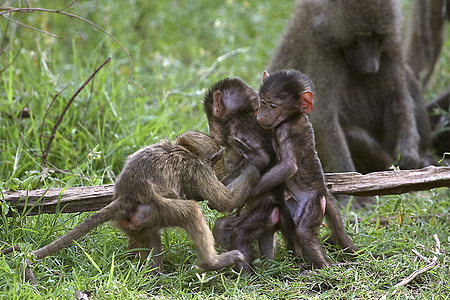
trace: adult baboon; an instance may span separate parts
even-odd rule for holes
[[[354,171],[367,172],[385,169],[398,161],[400,168],[417,168],[428,164],[419,156],[419,149],[427,149],[429,142],[429,122],[427,117],[415,118],[427,113],[420,94],[412,95],[411,89],[418,87],[406,65],[401,42],[401,18],[397,0],[298,0],[294,12],[269,64],[269,72],[284,69],[297,69],[309,76],[316,86],[317,102],[311,114],[311,121],[314,127],[318,153],[325,170],[331,172]]]
[[[440,54],[444,38],[443,34],[443,30],[445,19],[450,17],[446,13],[449,9],[449,0],[413,0],[411,6],[406,36],[406,53],[407,61],[411,68],[416,78],[421,82],[423,87],[426,85],[433,71],[436,62]]]

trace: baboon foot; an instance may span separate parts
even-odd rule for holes
[[[244,261],[244,256],[240,251],[236,250],[232,250],[232,251],[225,252],[221,254],[217,255],[214,261],[209,261],[199,264],[199,267],[204,270],[217,270],[233,265],[242,261]]]

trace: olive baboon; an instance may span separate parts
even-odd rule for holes
[[[446,13],[448,13],[450,0],[413,0],[411,6],[406,36],[406,53],[407,61],[411,68],[416,78],[425,86],[430,78],[442,47],[444,37],[443,32],[445,18],[450,18]]]
[[[318,237],[318,231],[325,215],[332,230],[332,239],[352,253],[357,250],[345,232],[337,205],[326,187],[321,165],[315,149],[314,132],[306,114],[313,109],[314,88],[312,83],[307,76],[298,71],[290,70],[278,72],[272,75],[265,74],[260,90],[260,104],[256,118],[259,124],[264,128],[273,130],[275,145],[280,160],[269,170],[262,175],[258,183],[252,191],[252,195],[258,195],[277,185],[284,183],[288,193],[292,197],[287,200],[288,206],[295,223],[295,230],[293,234],[297,236],[295,254],[305,256],[317,267],[327,266],[329,263]]]
[[[257,123],[254,115],[259,102],[258,93],[238,78],[226,78],[215,83],[205,95],[203,102],[205,112],[207,116],[210,135],[216,139],[225,149],[225,172],[226,176],[223,181],[225,184],[238,176],[242,168],[249,164],[250,156],[253,163],[262,172],[271,168],[276,161],[276,155],[272,145],[270,132],[266,132]],[[261,255],[266,258],[273,258],[274,252],[274,235],[277,230],[281,230],[286,240],[288,248],[292,248],[291,233],[294,229],[294,225],[284,199],[284,186],[278,186],[248,201],[248,206],[238,215],[231,215],[220,218],[215,222],[213,233],[217,244],[228,250],[239,250],[245,257],[244,261],[236,263],[235,270],[244,274],[250,273],[250,265],[253,260],[253,245],[257,240]]]
[[[223,144],[226,148],[227,158],[224,165],[230,165],[227,171],[236,176],[236,168],[248,162],[260,168],[262,174],[276,166],[278,162],[277,156],[284,157],[284,153],[280,152],[276,156],[273,147],[273,130],[263,130],[254,118],[256,103],[259,99],[253,89],[237,78],[227,78],[215,84],[206,95],[204,100],[205,112],[207,113],[210,130]],[[280,229],[286,241],[286,246],[297,255],[301,254],[300,244],[307,248],[304,252],[321,259],[323,252],[314,253],[315,245],[310,249],[309,243],[303,244],[296,232],[292,216],[299,212],[294,200],[290,199],[287,203],[284,199],[284,180],[276,184],[268,181],[268,187],[261,193],[249,199],[249,204],[239,216],[232,215],[218,219],[213,232],[217,242],[222,242],[227,250],[235,249],[239,250],[245,255],[247,264],[251,263],[251,243],[257,239],[262,254],[266,257],[273,258],[273,235],[276,230]],[[346,233],[338,210],[331,198],[326,198],[327,208],[325,212],[331,231],[331,240],[344,248],[349,252],[356,251],[355,247]],[[321,223],[323,215],[314,220],[316,213],[304,217],[303,225],[309,222]],[[306,180],[306,184],[316,180],[323,183],[323,176],[316,178],[315,171],[308,174],[302,174],[310,179]],[[242,264],[242,272],[246,274],[249,270],[247,265]],[[315,228],[309,233],[309,228],[305,228],[308,234],[316,235]],[[315,152],[310,156],[305,150],[304,154],[309,158],[316,157]],[[305,147],[309,148],[311,141],[309,141]],[[312,185],[309,189],[314,189],[317,185]],[[292,201],[290,207],[286,208],[287,204]],[[240,148],[247,150],[245,154]],[[291,213],[289,208],[294,208]],[[281,93],[275,96],[285,95]],[[308,130],[305,135],[310,134]]]
[[[223,212],[232,210],[241,199],[248,196],[249,186],[253,186],[259,178],[259,171],[250,164],[240,176],[226,187],[218,179],[213,169],[213,164],[221,158],[222,152],[218,144],[208,135],[198,132],[187,132],[170,141],[165,140],[141,149],[129,156],[115,185],[114,201],[53,242],[33,252],[34,259],[41,259],[65,247],[97,226],[109,220],[128,235],[130,247],[137,248],[143,261],[153,248],[153,267],[162,269],[160,228],[174,226],[183,227],[192,240],[198,256],[198,265],[205,270],[214,270],[223,268],[243,260],[243,255],[238,251],[230,251],[218,255],[215,250],[213,236],[196,201],[207,200],[210,207]]]
[[[427,117],[415,118],[427,113],[421,95],[412,95],[411,89],[417,84],[406,66],[401,40],[401,18],[397,0],[298,0],[294,13],[271,59],[268,69],[274,71],[285,69],[297,69],[309,76],[316,86],[317,100],[314,111],[310,115],[316,137],[318,153],[325,170],[331,172],[354,171],[367,172],[386,169],[397,161],[401,168],[417,168],[428,164],[419,156],[419,149],[427,149],[429,142],[429,122]]]

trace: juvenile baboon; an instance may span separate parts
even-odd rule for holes
[[[206,270],[214,270],[223,268],[243,260],[243,255],[238,251],[230,251],[218,255],[215,250],[213,236],[196,201],[208,200],[208,206],[223,212],[232,210],[241,199],[248,196],[249,186],[253,186],[259,178],[259,172],[255,167],[249,164],[239,177],[226,187],[220,182],[213,169],[213,164],[221,158],[222,152],[218,144],[208,135],[198,132],[186,132],[177,137],[173,141],[163,140],[158,143],[141,149],[129,156],[115,185],[114,201],[50,244],[33,252],[34,259],[41,259],[65,247],[100,224],[110,221],[129,236],[129,245],[138,251],[143,261],[153,248],[153,267],[162,269],[160,228],[174,226],[183,227],[192,241],[198,256],[198,266]]]
[[[226,78],[214,84],[205,95],[203,102],[204,108],[208,121],[210,135],[216,139],[225,149],[225,174],[224,183],[233,180],[239,175],[241,169],[247,166],[251,157],[252,162],[262,172],[271,168],[276,161],[276,155],[272,145],[270,133],[262,129],[257,123],[254,115],[259,102],[258,93],[238,78]],[[215,223],[213,232],[216,243],[228,250],[239,250],[245,257],[244,261],[236,263],[235,270],[244,274],[250,273],[250,265],[253,260],[253,245],[257,240],[262,257],[273,259],[274,251],[274,235],[277,230],[281,230],[285,237],[288,248],[292,248],[289,237],[294,228],[293,222],[286,205],[284,198],[284,188],[280,185],[260,195],[249,200],[247,208],[238,215],[232,215],[220,218]]]
[[[421,95],[412,95],[411,89],[415,83],[412,78],[408,83],[408,73],[401,43],[401,18],[397,0],[298,0],[294,12],[269,64],[269,72],[284,69],[297,69],[309,76],[316,86],[317,98],[315,110],[310,114],[316,137],[317,150],[325,170],[331,172],[353,171],[368,172],[385,169],[396,162],[399,156],[398,165],[402,168],[417,168],[428,164],[419,156],[419,146],[422,150],[428,148],[430,131],[428,117],[414,118],[422,115],[426,111]]]
[[[215,84],[205,97],[204,103],[209,125],[213,130],[226,148],[226,153],[232,155],[232,167],[241,165],[237,161],[245,164],[250,161],[253,165],[261,167],[261,175],[270,170],[277,165],[277,156],[284,156],[279,152],[276,156],[273,147],[273,130],[263,130],[258,124],[254,117],[256,105],[254,101],[259,101],[256,92],[239,79],[226,79]],[[295,226],[291,215],[284,199],[284,181],[280,181],[278,185],[271,182],[265,191],[249,199],[249,206],[238,216],[230,216],[218,219],[214,227],[213,233],[217,242],[222,242],[228,250],[239,249],[246,257],[246,263],[251,263],[251,242],[258,240],[262,255],[273,258],[273,235],[276,230],[281,230],[286,241],[286,246],[296,254],[300,254],[298,237],[295,233]],[[333,201],[326,211],[332,233],[331,240],[351,252],[357,250],[345,232],[338,209]],[[223,108],[216,111],[227,112],[226,117],[214,114],[218,106]],[[245,155],[240,154],[239,147],[245,149],[252,148]],[[242,272],[249,272],[248,265],[243,265]],[[316,221],[321,224],[323,216]],[[226,166],[230,162],[227,155]],[[236,175],[236,170],[228,170]],[[304,176],[316,176],[312,173]],[[316,217],[312,215],[304,218]]]
[[[325,184],[321,164],[316,154],[313,129],[306,115],[313,109],[314,88],[312,83],[307,76],[298,71],[291,70],[278,72],[272,75],[265,73],[262,85],[260,87],[260,105],[257,112],[257,121],[264,128],[273,130],[273,136],[279,158],[278,162],[269,170],[261,175],[259,182],[252,191],[252,195],[258,195],[283,182],[290,197],[287,201],[289,209],[294,220],[296,229],[294,233],[297,237],[297,244],[294,253],[298,255],[303,255],[317,267],[327,266],[329,263],[318,237],[318,231],[325,215],[332,230],[332,239],[350,252],[357,250],[345,232],[338,208]]]

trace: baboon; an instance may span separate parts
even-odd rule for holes
[[[157,143],[141,149],[129,156],[115,185],[113,202],[93,215],[53,242],[44,247],[33,252],[34,259],[41,259],[65,247],[100,224],[110,221],[129,236],[129,246],[135,248],[144,261],[153,248],[153,254],[151,266],[160,271],[162,266],[160,229],[172,226],[183,227],[193,242],[198,258],[198,266],[205,270],[217,270],[243,260],[243,256],[238,250],[217,254],[214,248],[213,236],[196,201],[208,200],[208,206],[223,212],[232,210],[241,199],[249,194],[249,186],[253,186],[259,178],[259,172],[255,167],[249,164],[239,177],[227,186],[220,182],[213,169],[213,164],[221,159],[222,151],[217,143],[210,137],[203,133],[190,131],[184,133],[170,141],[165,139]]]
[[[327,266],[329,263],[318,237],[318,231],[325,215],[332,230],[332,239],[352,253],[357,250],[345,232],[337,205],[325,185],[321,164],[316,153],[313,129],[306,115],[313,109],[314,86],[307,76],[296,70],[279,71],[271,76],[265,72],[259,93],[260,99],[260,105],[257,111],[256,119],[263,128],[273,130],[273,136],[279,158],[278,162],[269,170],[261,175],[259,182],[252,191],[252,195],[258,195],[283,182],[290,197],[287,202],[296,227],[294,233],[297,237],[295,254],[304,256],[317,267]]]
[[[422,87],[425,87],[429,80],[434,68],[436,62],[440,54],[444,37],[443,32],[444,23],[446,18],[450,19],[448,13],[450,0],[413,0],[411,6],[406,36],[406,53],[407,61],[411,68],[416,78],[422,83]]]
[[[428,148],[430,131],[428,117],[416,118],[426,111],[421,95],[412,95],[410,89],[416,88],[414,79],[407,69],[401,43],[401,18],[397,0],[297,0],[295,10],[279,43],[273,54],[268,68],[270,72],[285,69],[297,69],[309,76],[316,86],[317,100],[314,111],[310,115],[316,138],[318,154],[327,172],[359,171],[363,173],[380,170],[384,170],[397,161],[400,168],[417,168],[429,164],[420,157],[419,152]]]
[[[427,108],[430,115],[430,120],[432,125],[433,131],[433,148],[437,155],[441,156],[445,153],[450,151],[450,86],[448,86],[446,90],[427,105]]]
[[[272,145],[270,134],[261,128],[257,123],[254,115],[259,102],[258,93],[238,78],[226,78],[215,83],[205,95],[203,102],[204,110],[207,116],[210,135],[216,139],[225,149],[225,174],[224,183],[234,180],[239,174],[241,169],[247,167],[251,155],[252,162],[262,172],[269,169],[276,161],[276,155]],[[251,270],[250,265],[253,260],[253,245],[257,240],[261,255],[265,258],[272,259],[274,254],[274,235],[277,230],[281,230],[285,237],[288,248],[292,248],[289,236],[294,229],[294,225],[284,199],[284,188],[280,185],[248,201],[248,206],[238,215],[230,215],[216,220],[213,231],[214,237],[217,244],[228,250],[239,250],[245,257],[244,261],[236,263],[235,270],[247,275]]]
[[[422,83],[422,88],[426,86],[432,74],[443,44],[444,36],[444,25],[446,17],[450,21],[450,0],[413,0],[409,17],[406,46],[406,52],[408,63],[411,67],[416,78]],[[448,110],[450,95],[449,87],[445,92],[429,103],[427,105],[432,131],[432,147],[434,152],[439,156],[450,150],[450,136],[449,131],[444,127],[449,126],[450,118],[448,115]]]
[[[273,149],[273,130],[263,130],[258,124],[254,116],[257,105],[255,101],[259,101],[256,92],[242,81],[236,78],[232,79],[227,78],[215,84],[205,96],[204,105],[208,120],[210,131],[214,132],[213,136],[218,135],[217,139],[221,141],[226,148],[227,157],[225,166],[232,162],[228,171],[236,175],[236,170],[229,170],[235,167],[249,162],[260,167],[261,175],[272,169],[277,164],[278,158]],[[273,235],[276,230],[281,230],[286,242],[287,248],[293,251],[296,256],[300,254],[297,237],[292,217],[284,199],[284,181],[276,185],[273,184],[263,192],[249,199],[249,206],[238,216],[227,216],[217,220],[213,231],[216,241],[224,244],[228,250],[237,249],[244,253],[247,264],[251,262],[251,245],[252,241],[258,240],[261,252],[266,257],[273,258]],[[345,232],[339,212],[334,203],[330,203],[326,213],[332,231],[331,240],[351,252],[357,250]],[[242,272],[249,272],[248,266],[243,264]],[[253,150],[243,154],[240,148]],[[320,217],[319,224],[324,217]],[[223,112],[218,115],[214,112]]]

